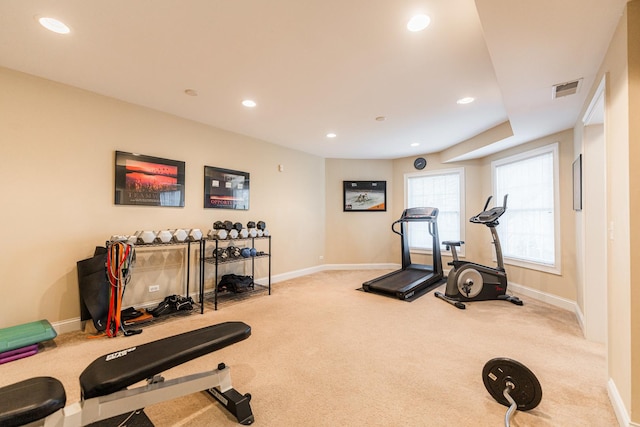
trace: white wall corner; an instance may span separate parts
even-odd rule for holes
[[[613,379],[610,378],[607,383],[607,391],[620,427],[640,427],[640,424],[632,423],[629,417],[628,412],[621,397],[618,392]]]
[[[575,307],[575,312],[577,320],[582,331],[584,337],[586,337],[586,331],[584,321],[584,316],[579,306],[576,302]]]
[[[83,329],[83,323],[78,316],[78,318],[74,318],[60,321],[58,322],[52,323],[52,327],[53,327],[57,334],[61,334],[78,331]]]

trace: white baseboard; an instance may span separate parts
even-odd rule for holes
[[[607,391],[613,408],[620,427],[640,427],[640,424],[635,423],[631,422],[627,411],[623,401],[617,390],[614,381],[610,378],[607,383]]]
[[[509,281],[508,287],[512,290],[522,295],[530,297],[547,303],[563,309],[577,313],[577,306],[576,302],[554,295],[541,291],[523,286]]]
[[[366,270],[373,269],[386,270],[390,269],[392,270],[401,268],[401,264],[391,263],[382,263],[380,264],[327,264],[323,265],[323,271],[338,270]]]
[[[82,330],[82,322],[79,317],[60,321],[59,322],[51,323],[56,333],[60,334]]]
[[[325,264],[275,275],[272,275],[271,280],[272,284],[304,276],[323,271],[338,270],[364,270],[371,269],[390,270],[399,269],[402,265],[394,263],[380,263],[378,264]],[[582,326],[582,316],[575,302],[560,297],[510,282],[509,285],[512,290],[522,295],[537,299],[567,310],[575,312]],[[82,323],[79,318],[75,318],[54,323],[53,325],[58,333],[62,333],[76,331],[82,329]],[[256,281],[262,281],[269,280],[264,276],[263,278],[256,278]]]
[[[308,275],[325,270],[321,264],[320,266],[316,266],[312,267],[279,274],[271,276],[271,284],[275,283]],[[269,278],[265,277],[260,279],[255,279],[258,281],[263,281]]]

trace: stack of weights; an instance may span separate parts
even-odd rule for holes
[[[228,256],[228,258],[235,259],[233,258],[237,258],[241,256],[241,248],[231,245],[226,248],[226,249]]]
[[[232,228],[232,223],[229,221],[221,222],[223,221],[215,221],[213,225],[213,230],[209,230],[208,237],[214,239],[218,239],[222,240],[227,239]]]
[[[266,227],[266,223],[263,221],[258,221],[256,225],[257,229],[257,233],[258,237],[269,236],[270,234],[267,228]]]
[[[266,227],[266,223],[263,221],[253,222],[255,221],[249,221],[245,228],[242,223],[227,220],[223,221],[215,221],[213,224],[213,229],[208,232],[208,237],[212,239],[224,240],[229,239],[235,239],[239,238],[243,239],[267,236],[270,235]]]

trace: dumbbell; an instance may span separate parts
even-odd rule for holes
[[[159,242],[164,243],[169,243],[171,242],[173,237],[171,231],[167,230],[161,230],[156,233],[157,239]]]
[[[249,258],[251,255],[251,249],[246,247],[241,249],[241,256],[245,258]]]
[[[189,230],[189,240],[194,241],[198,241],[202,239],[203,235],[201,230],[197,228],[196,228]]]
[[[209,237],[215,239],[220,239],[222,240],[227,239],[228,235],[228,231],[227,231],[224,223],[220,221],[216,221],[213,225],[213,229],[209,233]]]
[[[231,245],[229,246],[228,246],[226,250],[229,258],[236,258],[241,256],[241,249],[235,246]]]
[[[188,237],[188,232],[183,229],[174,229],[176,230],[172,230],[172,239],[176,242],[182,242],[186,241]]]
[[[156,240],[157,234],[156,232],[152,231],[140,231],[136,233],[138,237],[139,242],[146,244],[150,244],[154,242]]]
[[[237,223],[233,223],[230,221],[225,221],[224,223],[227,230],[229,234],[229,238],[234,239],[238,238],[238,229],[236,224],[239,224]]]
[[[259,221],[257,222],[258,236],[262,237],[263,236],[269,236],[270,234],[267,228],[266,227],[266,223],[263,221]]]
[[[217,261],[222,261],[226,260],[229,256],[227,250],[224,248],[213,249],[213,257],[217,259],[219,260]]]
[[[254,248],[250,248],[250,256],[255,257],[257,254],[257,250]]]
[[[253,221],[249,221],[247,224],[248,237],[250,237],[254,238],[258,235],[256,227],[256,223]]]
[[[241,238],[245,239],[247,238],[249,234],[247,228],[246,230],[240,222],[236,222],[235,224],[234,222],[234,229],[237,230],[238,234],[238,237]]]

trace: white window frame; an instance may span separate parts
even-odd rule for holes
[[[460,204],[460,222],[459,226],[460,232],[460,241],[465,241],[465,226],[466,222],[465,207],[465,186],[466,182],[465,177],[465,169],[461,167],[459,168],[451,168],[417,172],[407,173],[404,174],[404,205],[405,209],[408,208],[408,179],[413,178],[443,175],[458,174],[460,181],[460,192],[459,196]],[[410,252],[421,254],[432,254],[432,249],[418,248],[411,247]],[[447,250],[445,246],[442,244],[443,238],[439,235],[440,243],[441,253],[450,255],[451,250]],[[460,258],[464,258],[465,253],[463,244],[457,251]],[[429,206],[434,207],[438,208],[438,206]]]
[[[554,215],[554,261],[553,265],[528,260],[524,260],[508,256],[503,252],[504,263],[515,266],[561,275],[561,240],[560,207],[559,156],[559,143],[556,142],[551,144],[524,152],[519,154],[492,161],[491,166],[493,194],[496,196],[496,200],[502,200],[503,195],[498,194],[496,174],[496,167],[502,166],[507,164],[514,163],[545,154],[552,153],[553,159],[553,183]],[[509,201],[507,201],[507,213],[509,208]],[[500,232],[499,226],[497,231]]]

